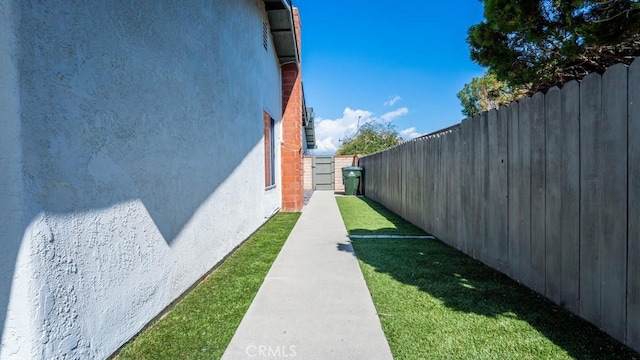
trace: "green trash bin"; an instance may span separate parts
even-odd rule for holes
[[[357,193],[359,182],[362,175],[363,169],[360,167],[352,166],[342,167],[343,182],[345,186],[345,195],[356,195]]]

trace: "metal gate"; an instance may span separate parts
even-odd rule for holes
[[[312,161],[313,177],[313,190],[334,190],[335,186],[334,179],[335,179],[334,172],[334,160],[333,156],[314,156]]]

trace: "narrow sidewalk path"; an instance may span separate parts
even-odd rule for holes
[[[392,359],[391,351],[383,332],[372,300],[350,243],[332,191],[316,191],[306,207],[269,272],[223,356],[225,360],[271,358],[322,359],[374,360],[379,359]]]

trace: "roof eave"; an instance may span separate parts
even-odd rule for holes
[[[307,149],[316,149],[315,128],[315,115],[313,111],[313,108],[309,107],[304,107],[305,116],[304,131],[305,136],[307,145]]]
[[[289,63],[295,63],[299,64],[300,59],[294,27],[293,13],[289,0],[263,0],[268,17],[274,44],[279,61],[281,65]]]

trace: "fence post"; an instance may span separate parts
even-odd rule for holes
[[[625,341],[626,333],[626,295],[627,273],[627,150],[627,67],[622,64],[617,64],[608,68],[602,76],[602,113],[601,154],[602,158],[600,178],[602,183],[602,207],[606,210],[602,213],[602,255],[601,324],[603,329],[619,341]]]
[[[640,220],[640,102],[640,57],[632,63],[629,69],[629,92],[628,145],[629,163],[628,186],[628,204],[629,208],[628,217],[628,267],[627,290],[628,295],[627,304],[627,331],[626,344],[640,352]]]
[[[585,77],[580,84],[580,224],[580,315],[587,320],[599,327],[601,323],[600,318],[601,247],[601,235],[602,186],[599,174],[601,173],[598,159],[600,155],[601,145],[598,140],[601,132],[601,76],[594,73]]]
[[[561,150],[562,136],[561,125],[563,120],[561,117],[562,113],[561,92],[558,87],[553,87],[546,93],[545,100],[545,217],[545,227],[544,231],[545,245],[545,295],[556,304],[561,304],[562,270],[562,263],[561,213],[562,203],[561,191],[562,171],[562,154]]]
[[[562,100],[561,143],[561,168],[563,172],[561,176],[561,227],[562,255],[561,304],[574,313],[579,315],[580,251],[580,112],[580,84],[576,81],[571,81],[563,86],[561,93]]]

